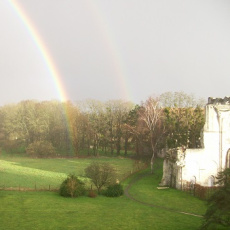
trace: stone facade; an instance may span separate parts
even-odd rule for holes
[[[190,182],[199,184],[203,186],[213,186],[216,174],[227,167],[230,167],[230,97],[226,97],[224,98],[209,98],[208,103],[205,108],[205,123],[201,137],[201,144],[202,148],[198,149],[187,149],[183,147],[175,149],[168,150],[164,161],[163,170],[163,176],[160,186],[170,186],[178,189],[182,189],[184,183]]]

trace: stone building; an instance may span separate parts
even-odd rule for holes
[[[205,108],[205,124],[201,134],[201,149],[187,149],[183,147],[175,149],[168,150],[164,161],[163,170],[163,176],[160,186],[170,186],[175,187],[178,189],[182,189],[184,184],[188,182],[192,184],[196,183],[205,186],[213,186],[215,181],[215,177],[217,173],[227,167],[230,167],[230,97],[225,97],[224,99],[220,98],[209,98],[208,103]]]

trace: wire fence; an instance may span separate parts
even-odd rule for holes
[[[16,186],[12,186],[12,187],[4,185],[0,185],[0,190],[7,191],[58,191],[59,189],[59,187],[50,185],[46,186],[37,186],[35,183],[34,186],[27,187],[20,185]]]
[[[17,184],[14,183],[14,185],[9,183],[8,184],[6,179],[2,184],[0,182],[0,192],[1,190],[10,191],[59,191],[59,188],[61,184],[61,181],[53,184],[52,183],[48,184],[47,182],[45,183],[41,182],[43,181],[35,182],[29,182],[25,181]],[[135,161],[134,161],[132,169],[121,175],[118,182],[124,181],[127,178],[135,173],[136,173],[148,167],[148,165],[147,164],[142,162],[142,161],[137,160]],[[95,187],[91,184],[93,183],[87,183],[86,187],[90,189],[90,188]]]

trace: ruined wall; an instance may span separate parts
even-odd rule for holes
[[[210,98],[208,99],[208,103],[205,108],[205,123],[202,134],[202,149],[187,149],[179,148],[176,150],[169,150],[164,161],[163,173],[163,177],[160,185],[165,186],[172,186],[181,189],[184,182],[192,181],[203,186],[209,186],[213,185],[213,181],[218,172],[227,166],[230,167],[230,97],[225,97],[224,99],[216,98],[218,99]]]
[[[185,163],[184,158],[185,160],[185,148],[183,147],[179,148],[171,149],[170,148],[167,152],[163,165],[163,176],[161,181],[160,186],[168,186],[180,189],[181,187],[181,176],[182,174],[181,167],[183,167]]]

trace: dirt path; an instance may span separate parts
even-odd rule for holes
[[[192,213],[185,212],[176,210],[171,208],[169,208],[162,206],[152,204],[141,201],[137,199],[131,195],[130,195],[129,191],[132,186],[138,181],[145,177],[150,175],[150,173],[148,172],[146,173],[145,173],[133,178],[130,182],[128,186],[126,188],[124,192],[125,195],[130,199],[143,205],[150,206],[150,207],[154,207],[158,208],[172,212],[186,215],[194,216],[202,218],[203,216]]]

